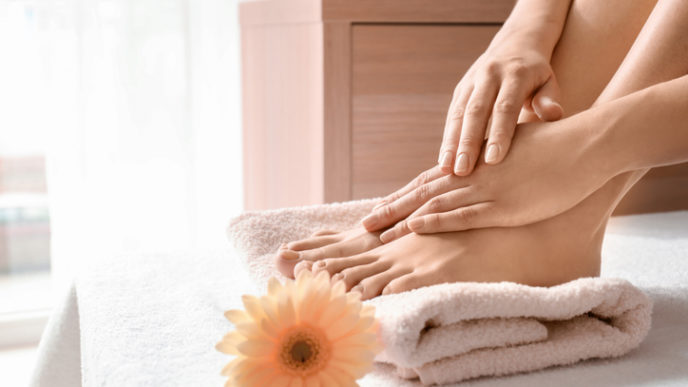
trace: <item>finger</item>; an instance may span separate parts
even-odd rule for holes
[[[560,119],[563,115],[563,109],[560,103],[560,91],[558,83],[553,73],[548,80],[534,95],[531,103],[533,110],[542,121],[554,121]]]
[[[458,91],[452,101],[446,118],[442,143],[439,154],[438,163],[442,172],[449,174],[452,173],[452,168],[458,147],[465,108],[469,98],[473,90],[473,84],[465,87],[458,85]]]
[[[456,188],[460,188],[462,184],[468,184],[455,176],[449,175],[420,186],[393,202],[383,206],[374,211],[362,220],[363,225],[368,231],[378,230],[391,225],[406,217],[433,197]]]
[[[337,242],[341,239],[337,236],[331,235],[326,236],[318,236],[305,239],[288,243],[287,248],[294,251],[299,251],[312,249]]]
[[[413,219],[409,221],[409,227],[414,233],[422,234],[457,231],[461,231],[476,228],[487,227],[494,224],[491,214],[492,209],[490,201],[459,208],[451,211],[426,215]]]
[[[489,164],[496,164],[503,160],[509,149],[521,108],[527,96],[530,92],[519,78],[514,77],[502,83],[493,108],[491,125],[489,133],[489,137],[485,150],[485,162]]]
[[[387,230],[380,235],[380,239],[382,243],[388,243],[412,232],[408,224],[412,219],[432,213],[442,213],[475,203],[476,197],[473,190],[468,187],[462,187],[433,197],[405,219],[401,220],[391,228]]]
[[[371,212],[373,212],[384,206],[397,200],[421,185],[426,184],[439,178],[446,175],[440,170],[439,165],[425,171],[420,174],[410,182],[400,189],[389,195],[384,198],[374,206]],[[369,229],[367,231],[375,231]]]
[[[486,79],[475,88],[469,100],[465,110],[461,131],[457,157],[454,164],[454,172],[456,175],[463,176],[470,174],[477,160],[485,136],[486,124],[489,118],[497,93],[497,86],[493,80]]]

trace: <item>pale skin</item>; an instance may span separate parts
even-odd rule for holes
[[[681,32],[688,21],[688,13],[681,1],[660,1],[653,11],[654,2],[600,1],[591,0],[572,3],[550,63],[561,90],[559,102],[566,118],[555,122],[535,122],[517,126],[508,156],[495,165],[480,164],[468,178],[445,174],[441,164],[387,199],[398,212],[387,211],[389,226],[400,220],[405,228],[433,199],[472,187],[480,187],[472,192],[473,203],[496,203],[499,217],[461,216],[459,225],[440,221],[439,225],[464,231],[408,233],[408,229],[394,228],[389,242],[383,245],[378,232],[369,232],[362,227],[342,233],[329,233],[284,245],[277,257],[278,268],[289,277],[300,270],[327,271],[367,298],[444,282],[467,281],[512,281],[531,285],[548,286],[599,273],[600,251],[607,219],[620,199],[649,167],[688,160],[688,133],[684,123],[688,121],[688,65],[688,42]],[[436,190],[415,208],[404,197],[421,186],[434,183]],[[528,179],[528,184],[519,184],[519,179]]]

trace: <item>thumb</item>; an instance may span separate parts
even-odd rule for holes
[[[563,109],[559,102],[560,98],[560,88],[553,73],[546,83],[536,92],[532,99],[532,106],[533,110],[540,120],[545,121],[554,121],[560,119],[563,115]]]

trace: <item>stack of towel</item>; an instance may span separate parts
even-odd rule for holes
[[[423,384],[444,384],[475,377],[531,371],[557,365],[567,365],[586,359],[621,356],[637,346],[645,337],[650,327],[651,301],[641,292],[625,280],[604,278],[585,278],[550,288],[531,287],[512,283],[460,283],[435,285],[399,294],[382,296],[366,302],[375,305],[385,349],[375,360],[394,365],[400,377],[410,379],[419,378]],[[375,205],[373,200],[247,213],[233,220],[228,230],[230,239],[257,285],[264,289],[270,276],[280,276],[274,268],[273,255],[282,243],[306,237],[319,229],[347,229],[354,226]]]

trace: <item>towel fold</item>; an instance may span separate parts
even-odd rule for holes
[[[567,365],[586,359],[621,356],[639,345],[649,330],[652,305],[648,297],[625,280],[608,278],[583,278],[561,285],[547,288],[526,286],[513,283],[457,283],[436,285],[398,294],[382,296],[365,302],[375,305],[385,349],[375,361],[393,364],[401,378],[419,378],[423,384],[444,384],[477,377],[531,371],[557,365]],[[228,230],[229,237],[254,281],[263,289],[271,276],[279,276],[271,259],[281,243],[303,238],[320,229],[344,230],[353,227],[374,206],[374,200],[360,201],[258,212],[247,212],[232,221]]]

